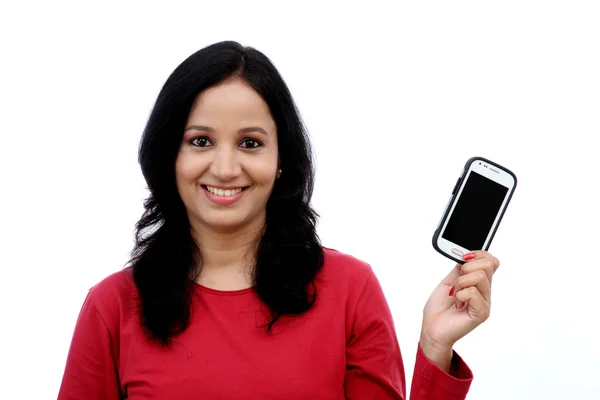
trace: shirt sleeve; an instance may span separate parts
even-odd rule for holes
[[[117,370],[111,350],[111,337],[107,326],[95,305],[89,293],[88,293],[77,320],[68,355],[61,385],[58,396],[58,400],[92,399],[115,400],[122,399],[119,386]]]
[[[348,400],[370,399],[377,400],[406,400],[406,384],[404,367],[391,312],[380,284],[372,271],[363,288],[356,306],[351,335],[346,347],[346,360],[345,395]],[[465,399],[473,377],[469,368],[455,352],[454,354],[449,375],[429,360],[418,345],[417,355],[411,388],[410,400],[452,400]]]
[[[411,400],[423,400],[427,399],[440,400],[464,400],[466,397],[473,379],[473,375],[471,370],[458,354],[454,350],[450,368],[450,374],[445,372],[427,358],[423,352],[420,346],[418,346],[417,354],[411,388]]]
[[[361,400],[365,399],[380,400],[404,400],[406,388],[405,373],[401,354],[391,313],[380,284],[372,270],[359,296],[354,315],[354,319],[350,336],[346,346],[346,360],[345,395],[347,400]]]

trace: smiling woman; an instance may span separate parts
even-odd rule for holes
[[[266,213],[266,204],[273,188],[279,167],[277,129],[267,104],[250,85],[240,78],[232,78],[209,88],[198,95],[190,112],[175,166],[178,191],[187,210],[193,232],[207,231],[208,226],[222,230],[250,230],[256,233],[264,224]]]
[[[321,245],[315,229],[317,216],[310,204],[313,187],[313,165],[310,143],[287,86],[268,58],[258,51],[233,42],[220,42],[196,52],[175,69],[161,90],[142,137],[139,159],[150,193],[136,231],[136,242],[129,265],[91,288],[81,310],[74,333],[58,399],[288,399],[406,399],[404,366],[391,314],[380,284],[369,264]],[[484,321],[489,311],[490,282],[499,262],[487,252],[475,252],[462,268],[454,268],[434,291],[426,305],[411,389],[411,400],[465,398],[472,378],[471,371],[453,349],[454,343]]]

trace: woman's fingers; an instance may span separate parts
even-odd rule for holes
[[[474,257],[469,259],[469,261],[462,265],[461,269],[464,273],[468,273],[478,269],[485,269],[488,274],[490,281],[491,281],[493,274],[496,272],[500,265],[500,261],[494,256],[491,253],[481,250],[471,252]]]
[[[489,302],[485,300],[479,290],[475,286],[471,286],[456,292],[455,297],[462,303],[468,303],[467,310],[470,317],[480,323],[484,321],[489,317],[491,306]]]
[[[452,294],[471,286],[477,288],[481,295],[487,302],[491,302],[491,286],[493,275],[498,268],[500,264],[499,260],[487,251],[480,250],[472,252],[472,256],[469,261],[462,265],[460,271],[461,276],[456,279],[453,284],[453,288],[450,293]],[[456,303],[457,308],[463,308],[464,302],[457,298]]]
[[[455,281],[461,276],[461,272],[462,266],[461,264],[456,264],[455,266],[449,273],[442,281],[441,283],[447,285],[452,286]]]
[[[452,294],[457,293],[462,290],[469,287],[474,287],[480,292],[482,296],[486,301],[490,302],[491,298],[491,283],[486,272],[482,269],[474,271],[460,277],[454,282]],[[462,308],[462,304],[458,304],[458,308]]]

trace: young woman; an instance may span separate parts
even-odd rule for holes
[[[320,244],[315,228],[317,215],[310,206],[313,183],[313,166],[309,141],[290,93],[275,67],[263,53],[231,41],[208,46],[189,57],[171,74],[159,95],[141,140],[139,160],[150,191],[141,220],[137,224],[137,241],[128,267],[104,279],[89,291],[77,322],[58,399],[287,399],[406,399],[405,372],[392,317],[380,285],[369,264]],[[478,251],[466,255],[466,264],[456,266],[434,291],[426,305],[411,389],[411,399],[465,399],[473,374],[453,349],[454,344],[488,317],[492,277],[499,261],[488,252]]]

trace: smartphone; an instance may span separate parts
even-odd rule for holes
[[[466,253],[476,250],[488,250],[511,199],[517,184],[517,178],[515,174],[503,166],[482,157],[473,157],[467,161],[460,176],[455,185],[443,215],[433,236],[433,247],[441,254],[461,264],[465,262],[461,257]]]

